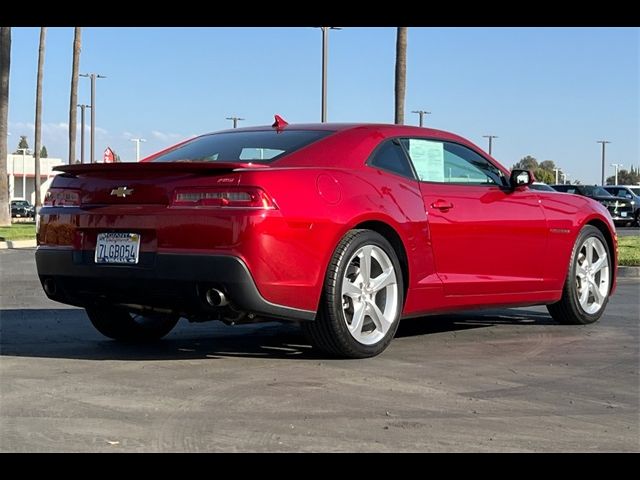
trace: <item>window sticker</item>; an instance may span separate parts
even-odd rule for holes
[[[431,141],[420,139],[409,139],[409,154],[412,160],[419,179],[422,181],[437,182],[444,183],[444,146],[442,142]]]

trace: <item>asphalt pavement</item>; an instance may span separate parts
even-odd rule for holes
[[[83,311],[49,301],[42,292],[35,272],[34,249],[0,250],[0,452],[194,452],[415,451],[546,451],[639,451],[640,282],[623,278],[601,321],[591,326],[556,326],[543,307],[481,311],[403,321],[391,346],[379,357],[363,360],[332,360],[314,352],[296,326],[275,323],[230,327],[217,323],[189,324],[185,320],[161,342],[146,346],[122,345],[104,338],[93,329]]]

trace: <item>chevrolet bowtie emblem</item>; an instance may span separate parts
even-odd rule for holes
[[[122,187],[120,187],[111,190],[110,195],[116,196],[119,197],[125,197],[132,194],[134,191],[134,189],[131,189],[126,186]]]

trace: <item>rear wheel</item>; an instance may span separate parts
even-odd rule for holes
[[[106,307],[102,308],[96,307],[86,309],[87,314],[92,324],[99,332],[108,337],[119,341],[138,342],[153,341],[161,338],[170,332],[174,327],[180,318],[176,315],[140,315],[131,313],[125,310],[113,307]]]
[[[377,233],[369,230],[352,230],[346,234],[336,249],[327,270],[321,303],[316,320],[302,324],[315,345],[326,352],[342,357],[355,358],[364,358],[374,356],[382,352],[389,344],[394,336],[398,326],[403,304],[403,280],[401,267],[394,249],[384,237]]]
[[[571,257],[568,274],[560,302],[546,306],[555,320],[563,324],[588,324],[597,321],[603,313],[607,303],[611,286],[611,257],[606,240],[600,230],[587,224],[582,230],[576,241]]]

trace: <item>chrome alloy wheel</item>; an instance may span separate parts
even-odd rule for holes
[[[384,338],[392,324],[398,318],[398,291],[397,274],[390,258],[380,247],[373,245],[365,245],[356,251],[349,261],[342,282],[342,296],[343,318],[352,337],[358,342],[365,345],[373,345]]]
[[[601,240],[595,237],[588,237],[580,247],[577,255],[575,272],[576,290],[577,299],[583,311],[589,314],[595,314],[602,308],[609,293],[610,280],[609,269],[609,260],[606,249]]]

